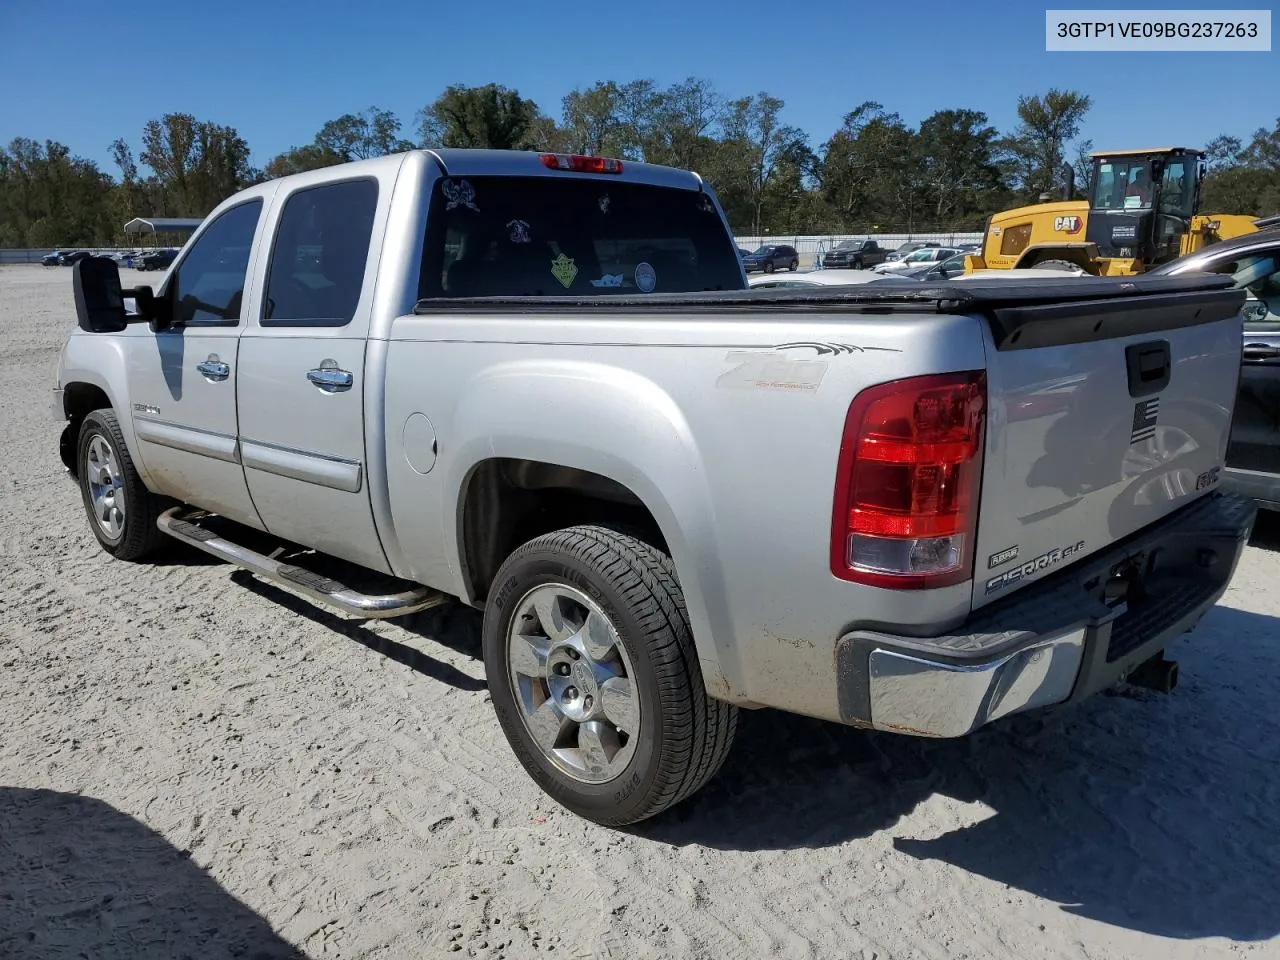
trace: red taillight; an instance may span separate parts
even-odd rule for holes
[[[916,589],[956,584],[971,577],[986,405],[986,378],[983,370],[905,379],[869,388],[856,396],[848,411],[837,469],[831,549],[831,571],[838,578],[881,587]]]
[[[622,161],[616,159],[581,155],[574,155],[552,154],[541,154],[541,160],[545,167],[552,169],[583,173],[621,174],[623,170]]]

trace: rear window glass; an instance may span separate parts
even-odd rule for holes
[[[714,206],[704,194],[693,191],[581,177],[503,177],[442,178],[434,188],[425,242],[420,293],[422,298],[504,296],[603,296],[744,289],[741,264],[735,246]]]

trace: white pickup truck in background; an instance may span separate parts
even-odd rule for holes
[[[770,707],[913,736],[961,736],[1000,716],[1083,698],[1123,678],[1168,689],[1177,673],[1163,654],[1225,591],[1254,521],[1253,503],[1218,490],[1241,358],[1241,293],[1206,275],[1080,282],[1005,278],[941,284],[888,280],[845,288],[750,290],[716,196],[693,172],[597,158],[514,152],[414,151],[269,181],[229,198],[207,217],[157,287],[122,291],[114,263],[90,258],[74,267],[79,326],[62,352],[55,395],[63,460],[80,485],[91,531],[115,558],[140,561],[172,537],[357,617],[399,617],[455,597],[484,611],[484,662],[496,715],[519,761],[549,795],[583,816],[614,825],[651,817],[702,787],[730,751],[738,708]]]

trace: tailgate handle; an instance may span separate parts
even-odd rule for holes
[[[1131,397],[1137,398],[1160,392],[1167,386],[1171,377],[1170,347],[1167,341],[1161,340],[1132,345],[1126,348],[1126,362],[1128,374],[1128,386]]]

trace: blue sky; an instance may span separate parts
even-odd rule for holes
[[[819,147],[853,106],[874,99],[913,125],[938,108],[982,109],[1002,131],[1016,123],[1016,96],[1059,86],[1082,90],[1095,100],[1083,132],[1100,150],[1174,144],[1197,146],[1225,131],[1243,138],[1280,117],[1280,52],[1212,53],[1049,53],[1044,50],[1044,9],[1051,4],[876,0],[827,0],[820,4],[714,0],[700,4],[662,0],[623,2],[500,0],[442,5],[394,0],[188,3],[100,5],[101,16],[82,13],[77,6],[0,0],[0,63],[5,64],[6,94],[0,105],[0,144],[18,135],[60,141],[114,173],[107,147],[120,134],[138,150],[144,121],[177,110],[236,127],[251,146],[257,166],[290,146],[309,142],[324,120],[375,105],[396,111],[411,136],[412,116],[448,84],[497,82],[516,88],[558,118],[561,96],[598,80],[650,77],[665,85],[692,74],[710,79],[722,94],[739,96],[765,90],[786,100],[784,120],[802,128]],[[1162,7],[1224,9],[1246,5],[1201,3]]]

